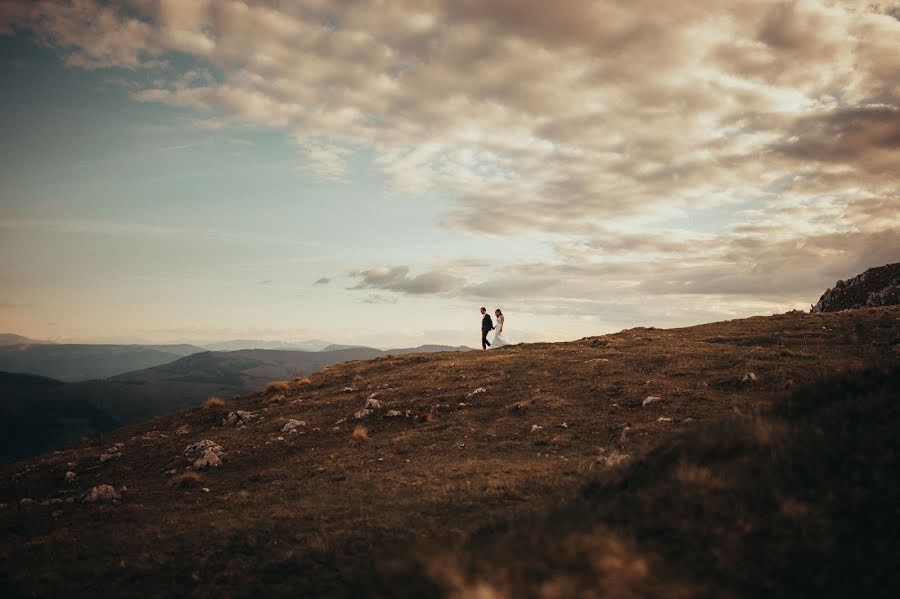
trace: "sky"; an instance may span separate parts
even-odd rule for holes
[[[695,2],[583,0],[370,0],[224,1],[209,0],[0,0],[0,330],[40,339],[91,342],[204,342],[237,338],[295,340],[315,338],[388,347],[437,343],[478,345],[481,306],[503,308],[511,341],[568,340],[638,326],[672,327],[808,308],[835,281],[900,258],[900,2],[699,0]]]

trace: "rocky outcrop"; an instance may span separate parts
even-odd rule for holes
[[[817,303],[811,307],[811,312],[830,312],[851,309],[892,305],[900,305],[900,262],[870,269],[857,276],[846,281],[840,280],[823,294]]]

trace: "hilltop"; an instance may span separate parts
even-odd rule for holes
[[[848,280],[838,280],[833,288],[827,289],[816,304],[811,307],[811,312],[828,312],[869,307],[892,305],[900,305],[900,262],[870,269]]]
[[[900,306],[831,313],[791,313],[668,330],[639,328],[573,342],[520,345],[487,352],[409,354],[342,363],[257,394],[171,414],[109,434],[99,446],[69,448],[5,468],[0,486],[0,525],[6,532],[0,545],[0,568],[9,596],[173,595],[203,597],[283,596],[456,597],[802,596],[888,595],[895,585],[898,416]]]

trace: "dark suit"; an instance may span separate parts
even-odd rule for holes
[[[493,328],[493,322],[489,314],[485,313],[482,320],[482,348],[485,349],[491,345],[487,339],[487,335]]]

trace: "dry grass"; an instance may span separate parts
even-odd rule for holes
[[[367,428],[361,425],[357,425],[352,432],[351,437],[351,443],[357,443],[366,442],[370,441]]]
[[[294,384],[299,386],[311,384],[312,380],[308,377],[298,377],[293,380]]]
[[[311,376],[313,382],[278,404],[262,393],[228,400],[228,408],[258,415],[241,428],[222,427],[220,413],[199,409],[187,410],[109,434],[102,447],[124,441],[122,457],[97,466],[97,447],[75,447],[10,466],[0,476],[0,502],[15,507],[24,496],[39,502],[103,483],[135,490],[117,506],[64,505],[58,518],[39,506],[0,510],[0,578],[11,582],[18,596],[84,596],[101,584],[116,596],[191,594],[196,597],[297,594],[324,597],[451,596],[410,564],[410,555],[426,560],[429,543],[458,559],[465,588],[482,581],[515,596],[651,596],[700,596],[809,596],[810,573],[852,572],[847,581],[883,580],[883,589],[894,588],[881,571],[863,576],[859,565],[897,554],[877,529],[862,529],[846,514],[872,514],[872,522],[896,523],[884,506],[897,494],[868,492],[882,466],[899,453],[881,443],[898,438],[883,408],[867,407],[856,419],[823,413],[801,440],[788,444],[780,423],[757,420],[785,398],[785,384],[801,389],[837,371],[856,373],[881,360],[900,364],[900,307],[818,315],[800,313],[725,322],[675,330],[637,329],[569,343],[523,345],[508,349],[348,362]],[[173,491],[161,473],[185,467],[184,446],[206,438],[223,446],[222,465],[203,474],[212,492]],[[388,560],[411,567],[372,585],[365,577]],[[266,444],[289,417],[308,422],[308,427],[275,443]],[[368,394],[378,391],[385,410],[353,421]],[[630,458],[615,469],[596,463],[600,446]],[[841,478],[816,464],[839,465],[851,458],[856,466]],[[868,501],[828,509],[830,496]],[[849,345],[842,333],[863,327],[868,333]],[[748,371],[757,374],[753,385],[739,382]],[[63,474],[71,468],[80,476],[66,484]],[[173,434],[182,423],[190,423],[189,435]],[[201,486],[192,472],[182,485]],[[843,537],[821,538],[836,526]],[[793,479],[806,473],[823,475],[815,480]],[[384,418],[388,409],[411,417]],[[782,584],[795,571],[795,588]],[[481,385],[490,391],[465,398]],[[602,539],[617,539],[622,546],[607,546]],[[868,550],[856,541],[868,534]],[[661,400],[642,407],[648,395]],[[504,531],[522,533],[504,541]]]
[[[215,396],[210,396],[203,404],[204,409],[213,409],[220,408],[225,406],[225,402],[222,398]]]
[[[267,384],[265,388],[265,393],[268,394],[279,393],[283,394],[287,392],[290,388],[290,383],[287,381],[282,380],[278,381],[273,381]]]

